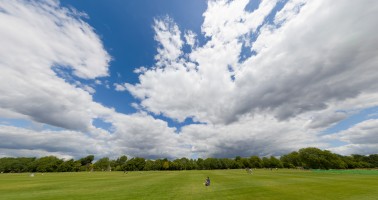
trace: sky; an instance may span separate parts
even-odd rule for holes
[[[209,157],[226,158],[257,156],[279,156],[307,147],[316,147],[344,155],[359,154],[366,155],[378,153],[378,25],[378,2],[374,0],[349,1],[345,0],[319,0],[315,1],[299,0],[222,0],[218,1],[134,0],[127,1],[119,0],[0,0],[0,157],[39,157],[51,155],[66,159],[76,159],[91,155],[114,158],[124,155],[149,159],[166,158],[205,158]]]

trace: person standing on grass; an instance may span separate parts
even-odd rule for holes
[[[205,186],[210,186],[210,178],[208,176],[205,181]]]

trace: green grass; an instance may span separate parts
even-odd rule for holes
[[[355,170],[345,173],[341,171],[312,171],[290,170],[262,170],[254,170],[254,174],[248,174],[243,170],[184,171],[146,172],[130,172],[126,175],[122,172],[66,173],[36,173],[34,177],[30,177],[30,174],[0,174],[0,200],[26,199],[30,200],[35,199],[41,200],[46,199],[170,199],[278,199],[355,199],[378,199],[378,174],[374,171],[367,172]],[[212,182],[210,187],[205,187],[203,183],[207,175],[210,177]]]

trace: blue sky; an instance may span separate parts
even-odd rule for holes
[[[378,30],[376,22],[378,4],[365,0],[359,2],[290,0],[241,1],[176,1],[172,0],[140,1],[105,0],[85,1],[65,0],[27,1],[11,1],[0,0],[0,54],[3,58],[0,62],[0,91],[3,95],[0,99],[0,157],[11,156],[37,156],[54,155],[64,158],[79,158],[93,153],[96,157],[139,156],[150,158],[208,157],[263,156],[277,156],[305,147],[313,146],[345,155],[378,153],[378,69],[378,39],[371,34]]]
[[[105,48],[111,55],[113,59],[110,68],[110,77],[104,78],[111,83],[119,83],[121,82],[138,83],[138,76],[133,72],[135,68],[142,66],[150,67],[154,65],[154,56],[156,52],[157,43],[154,39],[154,32],[152,26],[154,19],[169,16],[175,19],[182,29],[189,29],[194,31],[200,33],[200,28],[203,21],[202,14],[206,9],[207,5],[206,1],[156,1],[124,1],[120,0],[109,3],[108,1],[101,0],[89,3],[85,1],[61,1],[62,5],[73,7],[78,10],[87,14],[89,18],[85,19],[94,29],[101,38]],[[93,96],[95,100],[109,107],[113,107],[118,111],[124,113],[133,113],[137,111],[129,104],[138,101],[128,93],[122,93],[99,86]],[[181,123],[166,117],[165,120],[172,126],[181,127]],[[109,95],[113,98],[108,99]]]

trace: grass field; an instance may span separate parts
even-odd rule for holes
[[[47,199],[147,199],[266,199],[338,199],[378,199],[378,170],[349,171],[312,171],[290,170],[262,170],[254,170],[253,174],[248,174],[243,170],[184,171],[144,172],[130,172],[126,175],[122,172],[105,172],[57,173],[37,173],[32,177],[28,174],[0,174],[0,200],[27,199],[36,199],[40,200]],[[202,184],[207,176],[211,177],[211,186],[206,187]]]

